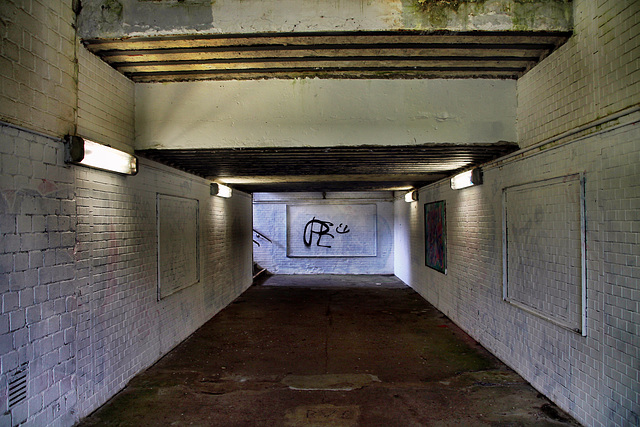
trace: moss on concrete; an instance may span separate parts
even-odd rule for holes
[[[450,20],[455,19],[461,6],[475,5],[480,5],[484,4],[486,0],[415,0],[415,8],[417,12],[425,16],[429,23],[434,26],[443,28],[447,26]]]
[[[476,0],[409,0],[415,18],[422,22],[425,28],[438,29],[493,29],[526,31],[564,28],[569,29],[571,25],[571,0],[510,0],[498,1]]]

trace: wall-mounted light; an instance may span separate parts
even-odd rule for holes
[[[226,198],[230,198],[232,195],[232,189],[229,187],[221,184],[215,183],[211,183],[210,186],[210,194],[213,195]]]
[[[476,168],[459,174],[451,178],[451,189],[460,189],[476,185],[481,185],[483,182],[482,176],[482,172],[480,168]]]
[[[97,169],[130,175],[135,175],[138,171],[138,161],[136,157],[130,154],[96,142],[74,135],[67,135],[65,138],[65,162],[77,164]]]
[[[418,192],[417,190],[412,190],[414,191],[410,191],[405,194],[405,202],[409,203],[420,200],[419,199]]]

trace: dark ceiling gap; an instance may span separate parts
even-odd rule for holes
[[[536,40],[548,43],[560,36],[571,37],[572,31],[464,31],[436,30],[432,31],[414,30],[387,30],[383,31],[335,31],[268,33],[187,34],[178,35],[134,36],[118,38],[105,38],[83,39],[86,44],[105,44],[126,42],[131,44],[170,43],[186,44],[191,45],[198,43],[225,41],[236,44],[241,45],[249,40],[251,44],[260,44],[256,40],[267,40],[263,44],[275,43],[287,45],[294,41],[304,40],[308,44],[318,43],[314,40],[336,39],[334,40],[349,39],[421,39],[427,36],[436,39],[447,39],[453,37],[473,43],[478,43],[478,40],[502,40],[506,39],[519,40],[524,44],[529,40]]]
[[[234,69],[232,73],[239,73],[264,72],[268,73],[281,72],[321,71],[325,72],[350,71],[378,71],[382,72],[387,71],[391,72],[396,71],[422,71],[441,72],[464,71],[500,71],[519,72],[524,70],[524,67],[506,67],[502,66],[490,67],[469,66],[431,67],[405,67],[401,66],[395,67],[355,67],[351,66],[339,67],[305,68],[285,67],[253,69]],[[209,73],[214,74],[218,74],[222,73],[229,74],[229,70],[223,69],[221,70],[189,70],[163,71],[136,72],[124,73],[136,76],[170,75],[168,74],[183,75]]]
[[[329,62],[350,61],[399,61],[403,62],[410,61],[448,61],[457,62],[469,60],[494,62],[492,61],[517,62],[525,62],[538,60],[536,57],[515,57],[511,56],[477,57],[443,56],[431,56],[427,57],[417,56],[387,56],[383,57],[377,56],[330,57],[320,56],[312,57],[277,57],[255,58],[234,58],[212,59],[184,60],[186,61],[175,60],[135,62],[135,66],[170,65],[188,64],[192,65],[199,64],[219,64],[277,62],[320,62],[325,61]],[[115,62],[110,65],[116,68],[131,66],[132,62]]]
[[[463,32],[376,31],[370,32],[275,33],[271,34],[192,35],[83,40],[84,46],[136,82],[156,82],[173,81],[316,77],[325,78],[485,78],[516,79],[569,38],[570,32]]]
[[[541,51],[555,48],[555,44],[514,44],[456,43],[454,48],[450,43],[378,43],[374,44],[344,44],[292,45],[279,45],[275,44],[244,46],[228,46],[181,48],[163,48],[132,50],[127,48],[104,50],[93,49],[89,46],[102,57],[107,58],[113,56],[126,54],[132,56],[145,55],[196,53],[239,52],[285,51],[297,51],[301,50],[310,51],[335,50],[418,50],[442,50],[455,48],[457,50],[496,50],[515,51],[528,50]]]
[[[324,191],[387,190],[399,187],[420,187],[439,180],[463,168],[481,164],[514,151],[519,147],[514,143],[498,143],[494,144],[470,144],[466,145],[440,144],[389,146],[379,146],[291,148],[282,147],[270,148],[180,149],[144,150],[136,151],[139,155],[205,178],[222,180],[248,176],[252,182],[231,185],[246,192],[290,191]],[[309,177],[322,177],[323,182],[309,182]]]

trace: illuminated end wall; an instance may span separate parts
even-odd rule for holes
[[[320,193],[260,193],[254,195],[254,261],[271,272],[282,274],[393,274],[393,192],[368,192],[364,193]]]

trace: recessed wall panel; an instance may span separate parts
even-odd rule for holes
[[[506,188],[503,193],[505,248],[504,296],[506,300],[556,323],[576,331],[583,330],[583,249],[584,238],[582,213],[582,183],[578,174]]]
[[[158,260],[158,297],[161,299],[170,295],[199,281],[198,238],[198,200],[158,194],[157,199]]]
[[[287,210],[287,257],[375,257],[377,253],[377,206],[373,204],[356,204],[352,205],[332,204],[324,205],[288,205]]]

